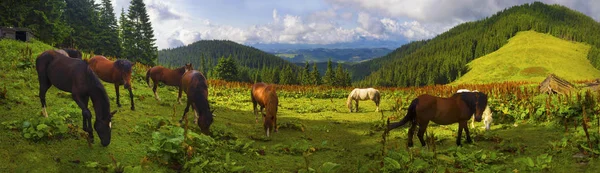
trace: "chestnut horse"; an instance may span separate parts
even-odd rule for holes
[[[90,67],[100,79],[104,81],[109,83],[113,83],[115,88],[116,94],[116,98],[117,106],[121,107],[120,101],[119,86],[123,84],[125,89],[128,89],[131,102],[131,110],[135,110],[133,95],[132,91],[131,80],[132,69],[133,63],[127,60],[120,60],[112,61],[103,56],[98,55],[89,59],[88,63]]]
[[[407,115],[399,122],[389,124],[389,118],[388,121],[388,126],[384,133],[386,134],[393,129],[402,126],[408,122],[411,122],[411,126],[408,133],[408,148],[413,146],[412,138],[417,125],[419,126],[418,136],[422,146],[426,145],[423,137],[426,131],[429,121],[442,125],[447,125],[459,122],[459,125],[456,145],[461,146],[461,136],[463,128],[466,133],[467,144],[472,142],[468,128],[467,122],[474,113],[475,117],[475,121],[481,122],[483,112],[487,105],[487,95],[479,92],[464,92],[462,93],[454,93],[451,97],[447,98],[432,96],[427,94],[421,95],[412,101],[408,109]]]
[[[189,110],[190,104],[195,114],[195,121],[200,128],[203,134],[210,135],[210,131],[209,128],[213,121],[213,113],[210,109],[210,106],[208,100],[208,87],[206,79],[204,75],[200,71],[192,70],[188,71],[183,75],[179,89],[179,95],[181,95],[182,90],[186,92],[187,98],[187,102],[185,110],[180,123],[186,118],[186,115]]]
[[[257,103],[258,103],[260,107],[260,111],[263,116],[263,120],[264,120],[263,124],[265,132],[267,137],[269,137],[270,131],[275,130],[273,131],[277,132],[277,123],[278,99],[276,91],[275,85],[268,85],[264,83],[260,82],[252,85],[251,96],[251,100],[252,100],[256,123],[258,123],[257,107],[256,109]],[[266,114],[262,112],[266,107]]]
[[[53,85],[63,91],[70,92],[74,101],[75,101],[82,111],[83,121],[83,130],[88,133],[88,140],[92,143],[94,138],[93,133],[91,119],[92,115],[88,107],[88,102],[91,97],[96,117],[94,127],[100,139],[103,146],[109,146],[111,138],[111,121],[112,117],[116,112],[110,112],[110,107],[109,100],[104,87],[100,81],[86,63],[85,61],[79,59],[71,58],[53,50],[48,50],[39,55],[36,60],[36,68],[38,75],[39,87],[39,96],[42,106],[42,111],[45,117],[47,117],[45,96],[48,89]]]
[[[160,101],[160,98],[157,93],[157,89],[158,85],[159,82],[163,82],[165,85],[172,86],[180,87],[183,74],[188,71],[193,69],[192,65],[193,64],[189,63],[181,67],[173,70],[160,66],[156,66],[149,69],[146,74],[146,78],[145,78],[148,85],[150,87],[149,78],[151,78],[154,84],[153,89],[154,94],[156,99]],[[181,91],[178,97],[178,102],[181,103]]]

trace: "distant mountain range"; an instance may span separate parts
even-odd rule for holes
[[[376,40],[372,40],[364,38],[360,38],[359,40],[352,42],[345,43],[323,44],[279,44],[281,43],[265,44],[260,43],[252,44],[246,44],[246,45],[274,54],[287,52],[302,49],[315,49],[319,48],[328,49],[345,49],[368,48],[380,48],[395,49],[409,42],[407,41],[394,41]]]
[[[275,55],[287,60],[293,63],[314,62],[325,62],[330,59],[334,62],[355,63],[364,61],[383,56],[393,51],[387,48],[363,48],[341,49],[335,49],[317,48],[315,49],[306,49],[292,50],[275,53]]]

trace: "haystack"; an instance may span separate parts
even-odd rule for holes
[[[557,93],[563,94],[573,90],[574,88],[575,90],[575,85],[559,77],[554,74],[550,74],[541,84],[540,82],[539,88],[540,92],[552,94]]]

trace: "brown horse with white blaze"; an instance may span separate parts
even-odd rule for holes
[[[408,148],[413,146],[412,138],[417,125],[419,126],[418,136],[422,146],[425,146],[424,134],[430,121],[440,125],[447,125],[455,123],[459,123],[456,145],[461,146],[461,136],[463,129],[466,133],[467,144],[472,142],[467,124],[468,120],[474,115],[476,121],[480,122],[482,119],[482,115],[487,105],[487,95],[480,92],[464,92],[462,93],[454,93],[451,97],[447,98],[432,96],[427,94],[421,95],[412,101],[408,109],[407,115],[399,122],[389,124],[384,134],[386,134],[393,129],[402,126],[411,121],[411,126],[408,133]]]
[[[153,82],[153,92],[157,100],[161,100],[157,93],[157,91],[158,83],[161,82],[165,84],[165,85],[172,86],[180,87],[181,85],[182,76],[183,76],[185,72],[192,70],[193,70],[193,67],[191,63],[188,63],[183,66],[179,68],[175,69],[169,69],[162,66],[156,66],[149,69],[146,74],[146,78],[145,78],[148,85],[149,86],[150,86],[149,79],[151,78]],[[181,103],[181,92],[178,96],[178,102]]]
[[[210,135],[210,131],[209,128],[213,121],[213,113],[210,108],[208,100],[208,85],[206,79],[202,73],[198,71],[194,70],[190,70],[183,75],[179,89],[179,95],[181,95],[182,91],[185,91],[187,98],[187,102],[185,110],[180,123],[185,119],[190,106],[191,106],[196,116],[195,121],[200,128],[203,134]]]
[[[117,106],[121,107],[120,101],[119,86],[123,84],[125,89],[128,89],[131,102],[131,110],[135,110],[133,95],[132,91],[131,80],[132,69],[133,63],[127,60],[120,60],[112,61],[103,56],[98,55],[89,59],[88,63],[90,67],[100,79],[106,82],[114,84],[116,93]]]
[[[277,123],[278,99],[276,91],[275,85],[270,85],[260,82],[261,83],[256,83],[252,85],[251,96],[252,103],[256,121],[258,123],[257,107],[256,109],[257,103],[260,107],[260,111],[263,116],[263,120],[264,120],[263,124],[266,135],[268,137],[270,136],[270,132],[273,131],[277,132]],[[266,114],[262,112],[266,108]]]

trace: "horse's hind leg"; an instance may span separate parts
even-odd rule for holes
[[[427,123],[419,124],[419,130],[417,135],[422,145],[422,146],[426,146],[426,143],[424,139],[424,135],[428,126],[428,123],[430,122],[425,122]]]
[[[408,147],[412,147],[413,145],[413,139],[412,141],[416,128],[417,124],[414,122],[412,122],[408,132],[408,140],[407,138],[408,142]]]
[[[87,106],[88,105],[89,97],[87,96],[82,96],[74,94],[72,94],[72,97],[74,101],[75,101],[82,111],[83,121],[83,130],[87,132],[88,134],[88,141],[93,144],[94,138],[91,120],[92,115],[90,111]]]
[[[155,96],[155,100],[156,99],[160,101],[161,100],[157,93],[157,89],[158,85],[157,80],[156,82],[153,78],[153,81],[154,85],[152,89]]]
[[[118,107],[121,107],[120,100],[119,86],[118,84],[114,84],[116,93],[116,102]]]
[[[461,121],[460,120],[459,125],[458,131],[457,138],[456,142],[457,146],[461,146],[461,141],[462,133],[463,129],[466,129],[467,127],[467,121]],[[469,136],[467,135],[467,141],[468,143],[470,139],[471,140]],[[469,130],[464,130],[467,131]],[[468,134],[468,132],[466,133]]]
[[[46,78],[43,82],[41,78],[40,81],[39,96],[42,107],[42,115],[43,113],[44,117],[48,117],[48,114],[46,110],[46,93],[48,89],[49,89],[51,85],[50,83]]]

